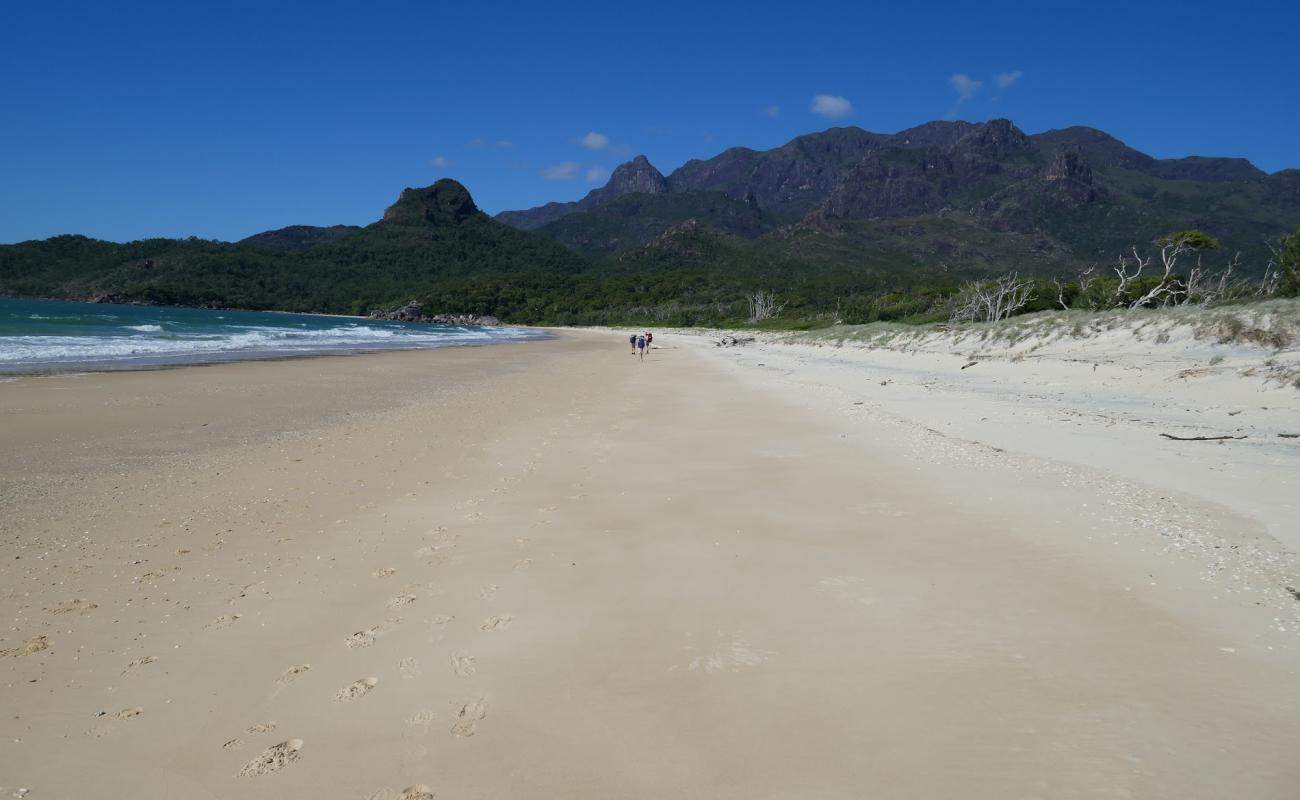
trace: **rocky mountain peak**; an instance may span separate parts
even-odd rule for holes
[[[606,185],[589,193],[579,204],[588,207],[609,202],[625,194],[638,193],[647,193],[652,194],[666,192],[668,188],[667,181],[660,171],[652,165],[646,156],[638,155],[633,159],[620,165],[615,169]]]
[[[385,210],[382,220],[392,222],[425,222],[437,224],[459,223],[480,213],[468,190],[458,181],[442,178],[429,187],[403,189],[396,203]]]
[[[993,119],[981,125],[977,125],[957,141],[956,147],[979,151],[983,155],[998,158],[1003,158],[1028,149],[1032,146],[1029,137],[1008,119]]]

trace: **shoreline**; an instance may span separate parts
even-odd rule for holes
[[[231,358],[212,358],[200,361],[176,361],[123,364],[119,366],[89,366],[84,364],[61,369],[10,370],[0,367],[0,380],[11,380],[20,378],[109,373],[145,372],[193,367],[204,367],[247,362],[270,362],[304,360],[338,357],[373,355],[386,353],[437,350],[448,348],[486,347],[504,344],[520,344],[545,340],[549,338],[544,329],[534,329],[542,332],[534,338],[477,342],[454,342],[443,344],[419,346],[399,346],[383,348],[368,348],[352,350],[328,350],[294,353],[269,353],[265,355],[255,355],[247,353],[230,353]],[[507,326],[511,328],[524,329],[528,326]],[[225,354],[231,351],[218,351],[213,354]]]
[[[545,339],[551,334],[528,326],[482,326],[466,323],[421,323],[345,315],[165,306],[98,304],[49,300],[64,307],[56,309],[37,308],[43,297],[22,307],[5,307],[7,326],[15,332],[0,338],[0,376],[47,375],[141,370],[245,361],[261,361],[423,349]],[[329,320],[349,321],[348,327],[329,326]],[[28,320],[57,320],[31,325]],[[132,319],[148,324],[129,325]]]
[[[1229,591],[1144,517],[1097,500],[1098,473],[1042,462],[979,438],[923,430],[892,418],[888,389],[909,405],[908,387],[774,346],[739,354],[665,331],[643,363],[628,358],[625,336],[559,330],[552,339],[485,351],[456,348],[371,354],[364,358],[227,363],[203,369],[51,376],[0,390],[0,442],[9,456],[0,475],[0,536],[12,557],[0,562],[0,701],[0,776],[38,796],[79,796],[109,781],[131,797],[398,796],[402,787],[424,783],[444,797],[858,796],[1003,798],[1009,796],[1286,797],[1300,779],[1296,633],[1255,592]],[[1152,517],[1244,538],[1262,535],[1256,520],[1190,493],[1152,497]]]

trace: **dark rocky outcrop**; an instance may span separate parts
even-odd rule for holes
[[[873,154],[865,158],[847,173],[822,205],[821,210],[827,218],[858,219],[916,215],[939,211],[945,207],[947,194],[958,179],[956,166],[950,157],[937,148],[932,147],[903,153],[895,152]]]
[[[420,302],[413,300],[400,307],[386,311],[376,310],[369,315],[370,319],[432,324],[498,326],[502,323],[496,317],[465,314],[451,314],[445,313],[427,314]]]
[[[744,148],[734,148],[706,161],[689,161],[669,176],[668,183],[673,192],[716,191],[755,205],[779,219],[792,220],[802,216],[823,202],[836,187],[846,171],[872,151],[886,146],[890,137],[850,127],[829,129],[822,132],[798,137],[781,147],[768,151],[758,152]]]
[[[1093,176],[1091,168],[1077,147],[1064,147],[1057,150],[1052,161],[1044,172],[1043,179],[1050,191],[1077,204],[1093,203],[1097,196],[1093,184]]]
[[[652,165],[644,155],[639,155],[630,161],[620,165],[614,171],[605,186],[591,191],[577,205],[584,210],[613,201],[625,195],[635,193],[656,194],[665,192],[669,189],[667,181],[660,171]]]
[[[403,189],[396,203],[385,210],[382,220],[389,223],[460,223],[481,213],[475,204],[469,192],[462,184],[450,179],[442,179],[428,187]]]

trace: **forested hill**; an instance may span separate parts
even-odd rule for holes
[[[315,229],[305,226],[261,235],[233,244],[198,239],[152,239],[119,244],[70,235],[0,247],[0,293],[100,301],[358,314],[445,291],[447,308],[474,309],[514,319],[535,319],[539,313],[524,292],[531,285],[551,286],[588,268],[588,260],[543,237],[514,230],[478,210],[467,190],[454,180],[442,180],[429,187],[405,190],[379,221],[362,228]],[[504,292],[507,285],[519,286],[517,292]]]

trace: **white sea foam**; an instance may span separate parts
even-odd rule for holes
[[[444,326],[376,327],[358,324],[316,329],[263,326],[229,326],[229,332],[193,334],[163,333],[161,325],[143,324],[125,327],[138,333],[106,336],[75,336],[27,335],[0,337],[0,368],[37,369],[76,365],[103,365],[118,362],[164,363],[247,357],[260,357],[382,349],[412,349],[537,338],[537,333],[518,329]]]

